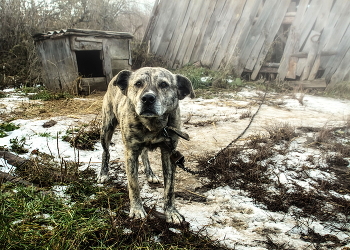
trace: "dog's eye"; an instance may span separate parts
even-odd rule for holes
[[[138,87],[142,87],[143,84],[141,83],[143,82],[139,82],[139,81],[135,83],[135,86]]]
[[[159,84],[160,88],[164,88],[168,87],[168,83],[166,82],[162,82]]]

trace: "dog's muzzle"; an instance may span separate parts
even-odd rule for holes
[[[142,96],[141,99],[142,106],[140,114],[141,116],[152,117],[159,116],[159,115],[156,109],[156,99],[157,99],[156,95],[155,95],[151,93],[147,93]]]

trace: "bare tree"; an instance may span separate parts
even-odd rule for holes
[[[150,7],[145,6],[139,2],[127,0],[0,0],[0,87],[9,84],[30,84],[34,81],[38,81],[39,77],[37,71],[38,64],[36,58],[32,35],[39,32],[71,28],[78,28],[104,30],[129,32],[135,35],[135,40],[141,40],[147,24],[150,13]]]

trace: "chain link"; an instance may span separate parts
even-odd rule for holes
[[[176,164],[180,167],[180,168],[189,173],[193,175],[205,173],[213,164],[218,156],[221,155],[221,154],[235,143],[244,135],[251,125],[255,117],[258,113],[262,105],[265,101],[266,96],[268,91],[268,86],[267,84],[266,90],[260,104],[258,108],[254,114],[251,118],[249,123],[245,129],[233,140],[224,148],[222,149],[207,161],[207,163],[204,168],[204,169],[196,171],[188,168],[183,165]]]

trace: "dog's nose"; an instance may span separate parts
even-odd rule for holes
[[[153,94],[147,93],[149,94],[145,94],[141,99],[144,104],[153,104],[155,102],[156,98],[157,97]]]

